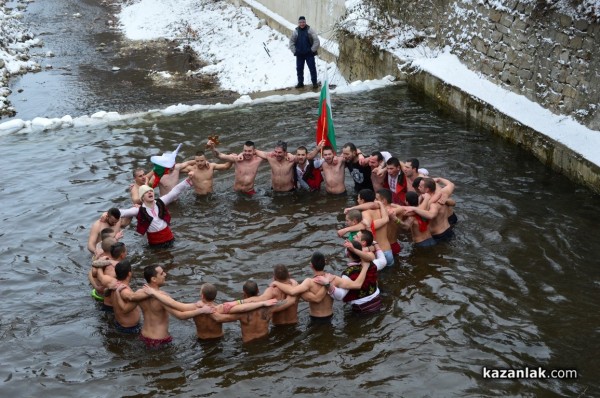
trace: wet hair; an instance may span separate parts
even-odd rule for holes
[[[142,173],[145,173],[145,170],[141,168],[137,168],[133,170],[132,174],[135,179],[137,173],[140,171],[142,171]]]
[[[358,192],[358,197],[362,199],[366,202],[374,202],[375,200],[375,193],[370,189],[363,189]]]
[[[259,291],[258,286],[256,282],[251,280],[246,281],[243,286],[243,291],[245,292],[248,297],[253,297],[258,295]]]
[[[379,151],[373,151],[371,154],[371,156],[376,156],[378,161],[380,161],[384,160],[384,158],[381,152]]]
[[[285,152],[287,152],[287,143],[281,140],[278,140],[275,145],[275,148],[280,148]]]
[[[117,208],[110,208],[107,212],[108,215],[113,217],[117,219],[120,219],[121,215],[120,210]]]
[[[364,229],[360,231],[361,233],[361,240],[366,242],[367,246],[371,246],[372,245],[374,240],[373,233],[370,231],[366,229]]]
[[[406,202],[411,206],[418,206],[419,196],[417,192],[412,191],[408,191],[406,194]]]
[[[124,254],[126,253],[126,248],[124,243],[122,242],[114,242],[110,247],[110,254],[113,259],[116,259],[120,257]]]
[[[126,279],[130,272],[132,272],[132,269],[130,261],[126,259],[124,259],[116,264],[115,268],[116,278],[117,280],[122,281]]]
[[[148,284],[149,283],[150,283],[152,278],[156,276],[157,276],[158,273],[156,269],[160,266],[157,265],[149,265],[144,268],[143,275],[144,273],[144,278]]]
[[[195,156],[205,156],[205,152],[200,150],[196,152]]]
[[[399,159],[395,157],[392,157],[387,160],[386,165],[391,165],[396,167],[400,167],[400,163]]]
[[[352,246],[357,250],[362,251],[362,247],[361,243],[355,240],[351,241]],[[349,250],[347,250],[348,253],[350,257],[354,260],[360,260],[360,257],[355,253]]]
[[[317,251],[315,251],[312,256],[311,259],[311,263],[313,267],[316,271],[323,271],[325,266],[325,257],[321,252]]]
[[[306,152],[308,152],[306,147],[304,146],[299,146],[297,149],[297,151],[302,150]]]
[[[332,150],[330,151],[334,152],[333,147],[329,145],[323,147],[323,151],[328,150]]]
[[[217,289],[214,285],[209,283],[206,283],[202,285],[201,290],[201,295],[208,301],[213,301],[216,299],[217,293]]]
[[[391,199],[393,198],[392,193],[389,189],[383,188],[382,188],[377,191],[377,192],[383,200],[384,199],[389,204],[391,204],[393,200]]]
[[[411,164],[411,168],[417,170],[418,170],[419,166],[419,160],[415,158],[410,158],[409,160],[408,158],[406,162]]]
[[[289,272],[286,266],[284,265],[275,265],[273,269],[274,278],[278,281],[287,281],[289,278]]]
[[[108,237],[113,237],[114,233],[114,229],[109,227],[105,228],[100,231],[100,236],[101,240],[103,240]]]
[[[356,209],[353,209],[349,211],[346,216],[349,220],[354,221],[355,221],[358,223],[362,221],[362,215],[361,211]]]
[[[114,237],[107,237],[102,240],[101,245],[102,250],[106,253],[109,253],[111,250],[112,245],[113,245],[118,242],[117,241]]]
[[[418,177],[414,179],[412,185],[415,190],[418,191],[419,186],[421,181],[423,178],[424,177]]]
[[[432,192],[435,192],[436,188],[436,184],[434,180],[431,178],[425,178],[423,179],[424,183],[424,187],[428,189]]]
[[[344,144],[343,148],[348,148],[353,152],[357,152],[357,148],[353,143],[349,142],[345,144]]]
[[[247,141],[246,141],[244,145],[250,147],[254,148],[255,146],[254,142],[249,140]]]

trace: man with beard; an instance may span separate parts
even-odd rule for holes
[[[232,167],[232,162],[220,163],[211,163],[207,161],[204,152],[198,151],[195,156],[194,163],[187,166],[181,172],[187,173],[191,181],[196,194],[201,195],[207,195],[213,192],[213,178],[215,170],[227,170]]]
[[[269,153],[257,150],[255,152],[257,156],[267,161],[271,167],[272,183],[272,188],[274,192],[289,192],[295,190],[294,171],[295,163],[293,159],[288,158],[287,153],[287,143],[281,140],[276,142],[274,151]]]
[[[354,181],[354,187],[356,192],[365,189],[373,190],[373,185],[371,179],[371,175],[372,171],[367,159],[363,155],[356,147],[353,143],[347,143],[343,146],[342,153],[346,167],[348,170]]]
[[[332,146],[324,146],[322,154],[324,161],[321,166],[322,172],[325,183],[325,188],[327,193],[335,195],[346,195],[345,179],[344,170],[345,165],[344,158],[340,156],[335,156]]]
[[[230,154],[228,155],[221,153],[216,149],[215,144],[212,140],[208,140],[207,147],[211,149],[215,157],[224,161],[233,163],[235,168],[235,177],[233,189],[237,192],[250,196],[254,195],[256,193],[254,186],[258,168],[263,159],[257,156],[254,142],[250,141],[246,141],[243,148],[243,152],[239,155],[235,154]]]

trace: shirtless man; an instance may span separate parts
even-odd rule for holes
[[[255,152],[257,156],[267,161],[271,167],[272,188],[274,192],[288,192],[296,190],[294,177],[295,167],[296,164],[293,157],[288,158],[287,151],[287,143],[281,140],[276,143],[274,151],[269,153],[263,151],[257,150]]]
[[[102,287],[101,291],[104,297],[103,306],[103,310],[111,312],[114,312],[113,291],[115,287],[114,283],[116,280],[116,273],[115,268],[117,263],[125,259],[127,252],[125,244],[121,242],[114,241],[111,245],[109,251],[109,255],[100,258],[91,263],[95,270],[94,276]],[[106,241],[111,242],[111,238],[107,238]]]
[[[392,192],[388,189],[382,188],[376,192],[376,200],[383,203],[385,208],[388,213],[390,217],[390,221],[387,225],[387,235],[393,255],[395,256],[399,254],[401,250],[401,246],[398,240],[398,231],[399,225],[393,221],[391,217],[391,213],[396,211],[399,206],[392,203]]]
[[[335,195],[346,195],[345,178],[345,163],[343,157],[334,155],[333,148],[330,146],[324,146],[322,154],[324,162],[321,166],[325,183],[325,188],[327,193]]]
[[[312,269],[314,273],[313,278],[307,278],[299,285],[293,286],[289,284],[283,283],[276,280],[271,283],[271,287],[278,289],[288,296],[299,296],[304,300],[309,302],[309,310],[311,323],[330,323],[333,315],[333,300],[330,296],[326,294],[327,288],[315,282],[314,277],[327,275],[324,271],[325,263],[325,258],[323,254],[318,251],[313,253],[310,263]]]
[[[407,191],[414,191],[413,183],[416,177],[425,177],[419,173],[419,160],[415,158],[411,158],[402,163],[402,170],[406,178],[407,186]]]
[[[346,254],[349,260],[347,267],[343,272],[341,277],[336,276],[329,274],[324,278],[320,277],[316,278],[317,282],[323,284],[328,287],[328,294],[336,300],[341,300],[352,305],[352,310],[357,313],[366,314],[377,312],[381,309],[382,304],[377,283],[377,267],[372,263],[362,260],[358,254],[362,252],[361,244],[354,240],[351,244],[354,250],[347,249]],[[364,279],[361,283],[361,277]]]
[[[429,228],[434,239],[438,242],[450,240],[454,234],[448,220],[448,215],[445,208],[445,205],[441,204],[437,201],[429,200],[430,198],[435,196],[436,190],[436,181],[431,178],[424,178],[420,181],[419,190],[424,197],[428,200],[428,205],[426,209],[412,206],[406,207],[406,211],[412,211],[416,214],[424,218],[429,220]],[[453,188],[453,184],[448,181],[450,186]]]
[[[137,304],[132,302],[125,302],[119,294],[114,294],[113,308],[115,317],[114,321],[115,329],[121,333],[132,334],[139,334],[141,330],[141,311]],[[103,273],[102,269],[99,269],[99,275],[104,284],[114,289],[118,288],[123,289],[130,289],[129,285],[132,274],[131,264],[129,260],[123,259],[114,266],[115,278]]]
[[[101,231],[106,228],[112,228],[115,234],[117,234],[131,222],[131,218],[121,218],[121,211],[117,208],[110,208],[107,213],[106,217],[102,217],[94,222],[91,227],[88,239],[87,248],[93,256],[96,252],[97,243],[101,242]]]
[[[144,291],[151,296],[157,299],[164,305],[177,310],[182,311],[192,310],[196,308],[200,305],[212,308],[215,312],[197,315],[193,318],[196,326],[197,337],[202,340],[219,338],[223,336],[222,322],[217,320],[212,317],[212,313],[223,314],[228,314],[241,313],[251,311],[261,307],[270,306],[277,303],[276,299],[253,303],[246,303],[240,304],[241,300],[237,302],[230,302],[218,305],[214,301],[217,294],[217,290],[215,286],[206,282],[201,288],[201,301],[195,304],[191,303],[189,304],[178,302],[162,292],[156,290],[147,285],[144,286]]]
[[[220,322],[229,322],[239,320],[241,325],[242,339],[244,343],[259,339],[267,336],[269,332],[269,325],[273,312],[278,308],[274,305],[267,308],[260,308],[240,314],[225,314],[213,313],[211,317]],[[258,286],[255,281],[248,281],[243,285],[244,299],[240,300],[241,304],[245,303],[247,298],[258,296],[259,291]],[[277,305],[285,304],[285,302],[276,302]],[[271,300],[262,303],[268,303],[276,300]]]
[[[213,192],[213,183],[214,171],[219,170],[227,170],[231,168],[232,164],[231,162],[221,163],[211,163],[207,161],[204,152],[198,151],[195,156],[194,163],[188,163],[181,171],[188,174],[191,180],[193,187],[197,195],[207,195]]]
[[[245,299],[244,302],[258,302],[271,299],[286,300],[286,304],[278,306],[273,312],[272,323],[276,325],[296,324],[298,320],[297,314],[298,310],[298,298],[294,296],[290,297],[286,297],[285,293],[271,285],[264,291],[262,295]],[[273,280],[283,285],[292,286],[297,286],[298,282],[295,280],[290,278],[288,269],[283,265],[276,265],[273,269]]]
[[[373,186],[374,193],[383,188],[387,170],[386,165],[387,160],[393,156],[388,151],[374,151],[368,159],[368,164],[371,169],[371,179]]]
[[[403,229],[411,231],[413,242],[415,247],[428,247],[436,245],[436,242],[433,238],[429,229],[429,221],[416,214],[410,215],[406,215],[406,212],[401,208],[396,211],[389,212],[393,224],[399,225]],[[418,207],[419,205],[419,198],[417,192],[411,191],[406,193],[406,199],[409,206]],[[398,216],[402,216],[399,219]]]
[[[350,208],[344,209],[346,213],[351,210],[361,210],[362,214],[362,223],[354,226],[343,229],[337,232],[341,237],[340,232],[360,231],[362,229],[375,229],[375,236],[376,240],[383,251],[387,261],[387,265],[390,266],[394,264],[394,257],[388,237],[387,226],[389,219],[388,212],[383,203],[375,200],[375,193],[368,189],[364,189],[358,192],[358,205]]]
[[[136,168],[133,172],[133,176],[134,180],[132,184],[131,183],[129,187],[130,195],[131,199],[134,205],[137,204],[141,204],[141,200],[139,197],[139,187],[148,183],[148,178],[145,172],[142,168]]]
[[[169,325],[169,313],[179,319],[188,319],[204,313],[211,313],[214,311],[212,307],[206,306],[185,311],[179,311],[165,306],[157,299],[148,295],[143,289],[139,289],[134,293],[129,290],[123,289],[117,292],[125,302],[137,302],[142,309],[144,320],[142,329],[140,335],[140,339],[145,343],[147,348],[155,348],[171,342],[172,338],[169,333],[168,329]],[[144,268],[144,277],[148,285],[155,290],[159,290],[161,286],[165,284],[166,273],[161,266],[150,265]]]
[[[224,161],[233,163],[235,167],[235,177],[233,189],[237,192],[251,196],[255,194],[254,184],[258,168],[263,159],[257,156],[255,146],[252,141],[247,141],[244,145],[242,155],[232,154],[228,155],[221,153],[217,150],[213,141],[209,140],[206,146],[211,149],[215,157]]]

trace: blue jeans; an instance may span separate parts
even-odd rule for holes
[[[308,55],[296,55],[296,66],[298,83],[303,85],[304,81],[304,63],[306,62],[310,72],[312,84],[317,84],[317,74],[314,55],[312,53]]]

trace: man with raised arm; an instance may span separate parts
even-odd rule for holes
[[[251,196],[256,194],[254,186],[258,168],[263,159],[257,156],[254,142],[250,141],[246,141],[244,145],[242,154],[239,155],[235,154],[223,154],[216,149],[215,144],[211,139],[207,143],[207,147],[211,149],[215,157],[224,161],[233,163],[235,170],[235,178],[233,187],[234,191]]]
[[[407,215],[407,210],[401,207],[390,213],[390,215],[392,222],[404,229],[411,231],[414,247],[428,247],[436,245],[436,242],[433,238],[429,229],[429,221],[421,217],[420,215],[412,213],[411,215]],[[406,199],[409,206],[418,207],[419,205],[418,201],[419,199],[418,194],[414,191],[409,191],[406,195]]]
[[[181,170],[183,173],[187,173],[191,181],[196,194],[201,195],[207,195],[213,192],[213,182],[214,172],[218,170],[227,170],[232,167],[233,163],[229,162],[221,163],[214,163],[208,162],[203,151],[197,151],[194,161],[189,163],[186,167]]]
[[[275,143],[275,149],[269,153],[258,150],[255,151],[256,155],[265,160],[267,160],[271,168],[272,186],[272,190],[275,192],[289,192],[295,190],[295,184],[294,175],[296,163],[292,157],[288,157],[287,150],[287,143],[280,140]]]
[[[154,191],[150,186],[144,185],[139,189],[139,195],[142,200],[142,206],[121,210],[122,217],[137,217],[137,222],[136,231],[142,235],[146,234],[150,246],[157,247],[168,247],[172,245],[175,239],[169,225],[171,220],[171,216],[168,210],[167,205],[177,199],[183,191],[192,185],[190,177],[188,177],[175,186],[170,192],[160,198],[156,199]]]
[[[327,193],[335,195],[346,195],[345,178],[345,162],[343,157],[335,155],[332,147],[330,146],[323,147],[322,156],[324,161],[321,167],[323,176],[325,183],[325,188]]]
[[[433,238],[438,242],[450,240],[454,235],[452,228],[449,223],[445,204],[440,204],[440,196],[435,194],[437,185],[435,180],[431,178],[424,178],[420,181],[419,190],[425,199],[427,207],[424,209],[420,207],[409,206],[405,208],[409,212],[413,212],[429,221],[429,228]],[[454,190],[454,184],[447,180],[439,181],[446,184],[443,189],[446,193]]]

